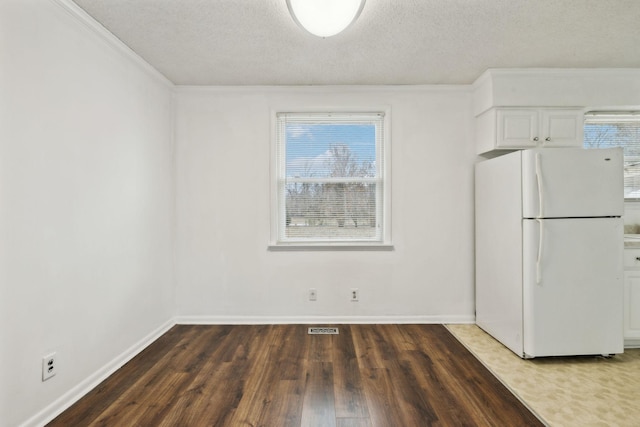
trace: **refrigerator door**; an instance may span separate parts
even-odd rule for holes
[[[576,219],[559,219],[523,220],[523,319],[524,357],[623,353],[623,224],[621,218],[580,218]]]
[[[624,195],[623,172],[623,155],[622,148],[598,149],[556,148],[550,149],[526,150],[522,152],[523,218],[558,218],[619,216],[623,214]]]

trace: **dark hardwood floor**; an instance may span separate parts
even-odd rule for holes
[[[339,335],[308,335],[306,325],[214,326],[179,325],[174,327],[52,422],[48,426],[313,426],[359,427],[363,426],[402,427],[425,426],[542,426],[539,421],[441,325],[339,325]]]

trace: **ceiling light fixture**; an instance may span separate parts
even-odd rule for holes
[[[323,38],[332,36],[337,34],[349,27],[357,18],[360,14],[365,4],[365,0],[286,0],[288,8],[292,17],[297,24],[305,30],[312,34]]]

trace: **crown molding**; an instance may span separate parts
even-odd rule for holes
[[[464,93],[472,93],[473,89],[471,85],[459,85],[228,85],[211,86],[209,85],[175,85],[175,91],[178,93],[202,93],[206,92],[219,93],[272,93],[313,94],[342,94],[351,93],[355,94],[362,93],[370,94],[375,93],[445,93],[449,92]]]
[[[174,83],[172,82],[155,68],[148,63],[129,47],[109,31],[86,12],[71,0],[49,0],[54,4],[58,6],[74,19],[83,28],[120,54],[124,58],[136,66],[141,70],[158,82],[170,89],[175,87]]]
[[[613,77],[640,76],[640,68],[489,68],[482,73],[471,85],[474,89],[481,85],[487,81],[496,77],[533,77],[537,78],[550,77]]]

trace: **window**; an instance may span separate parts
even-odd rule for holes
[[[593,148],[623,147],[624,157],[624,193],[625,199],[640,199],[640,112],[593,112],[585,114],[584,137],[584,148]]]
[[[377,245],[388,243],[388,229],[385,225],[388,217],[388,178],[385,173],[385,113],[277,113],[276,118],[275,192],[276,196],[272,232],[275,245]]]

